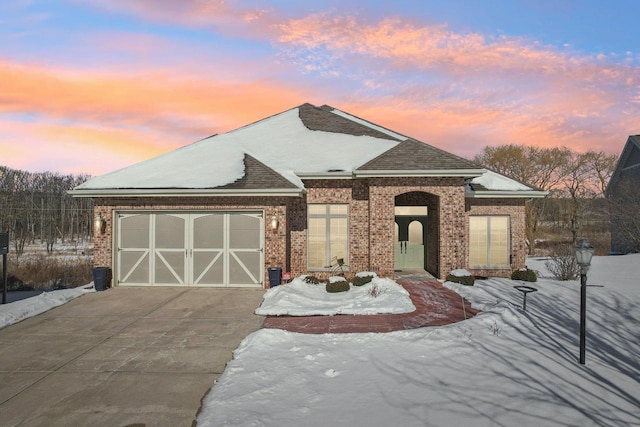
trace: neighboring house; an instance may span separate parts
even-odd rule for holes
[[[631,135],[628,139],[619,158],[612,176],[605,192],[610,203],[611,211],[611,252],[616,253],[623,253],[640,252],[640,135]]]
[[[398,269],[424,269],[442,279],[453,269],[464,268],[480,276],[507,276],[525,265],[525,200],[547,194],[487,170],[465,159],[328,106],[303,105],[219,136],[215,135],[169,153],[93,179],[73,189],[73,196],[94,198],[95,217],[104,224],[95,231],[94,264],[114,268],[114,285],[268,286],[268,267],[279,267],[295,275],[314,274],[326,279],[336,258],[343,258],[349,275],[363,270],[392,278]]]

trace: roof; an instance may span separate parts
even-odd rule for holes
[[[76,196],[93,197],[154,195],[160,196],[219,195],[302,195],[305,189],[303,180],[312,178],[331,179],[348,179],[377,176],[454,176],[470,178],[481,177],[486,171],[470,161],[327,105],[317,107],[307,103],[227,133],[215,135],[162,155],[92,179],[76,187],[71,193]]]
[[[628,138],[626,143],[617,162],[613,173],[610,179],[605,192],[605,193],[610,195],[616,185],[625,175],[637,177],[640,173],[637,171],[640,167],[640,135],[630,135]]]

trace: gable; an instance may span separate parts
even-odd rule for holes
[[[636,182],[640,181],[640,135],[630,135],[617,162],[613,173],[606,188],[605,193],[610,196],[617,192],[616,188],[620,185],[621,181],[631,180]]]
[[[412,139],[408,139],[359,167],[358,170],[365,170],[369,171],[384,170],[388,171],[393,170],[400,171],[423,170],[443,170],[472,169],[481,170],[475,163],[429,145]]]

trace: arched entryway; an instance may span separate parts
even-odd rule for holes
[[[399,271],[425,270],[435,275],[438,273],[439,223],[438,218],[438,197],[432,194],[423,192],[408,192],[395,197],[395,233],[394,256],[394,270]]]

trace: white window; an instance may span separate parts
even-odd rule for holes
[[[469,263],[471,267],[505,268],[510,266],[510,224],[508,216],[472,216],[470,219],[470,235],[469,239],[470,253]]]
[[[308,209],[308,269],[323,269],[330,266],[332,258],[340,258],[344,259],[344,263],[348,265],[348,205],[344,204],[309,204]]]

